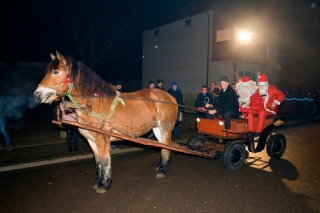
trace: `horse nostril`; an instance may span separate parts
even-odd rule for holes
[[[39,92],[35,92],[34,94],[34,98],[36,102],[40,102],[41,98],[41,93]]]

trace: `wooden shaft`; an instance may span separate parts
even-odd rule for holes
[[[190,154],[208,158],[211,158],[212,156],[211,154],[207,154],[194,150],[190,150],[186,147],[180,146],[176,144],[177,145],[168,145],[159,143],[152,140],[140,138],[136,138],[113,132],[105,130],[102,130],[98,128],[92,127],[75,122],[72,122],[64,120],[61,122],[53,120],[52,123],[57,125],[66,124],[76,126],[80,128],[89,130],[109,135],[115,137],[134,142],[144,145],[145,145],[162,148],[174,151],[181,152],[188,154]]]

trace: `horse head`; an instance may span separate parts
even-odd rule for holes
[[[47,67],[45,72],[46,74],[38,86],[34,94],[35,101],[39,103],[51,103],[60,99],[63,95],[63,94],[72,89],[73,85],[72,72],[72,59],[69,57],[65,57],[58,52],[56,52],[56,56],[52,54],[51,55],[52,60]]]

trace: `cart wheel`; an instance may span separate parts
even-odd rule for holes
[[[198,134],[195,134],[189,137],[188,142],[187,140],[187,145],[191,144],[190,143],[190,141],[192,141],[194,137],[198,136],[200,134],[196,133]]]
[[[266,149],[267,149],[267,153],[269,157],[277,159],[281,158],[285,151],[286,147],[286,139],[284,135],[282,134],[274,134],[270,136],[267,142]]]
[[[188,141],[188,143],[187,141],[188,146],[192,147],[201,148],[204,144],[206,140],[206,137],[204,135],[200,134],[196,134],[196,135],[191,136]]]
[[[227,170],[232,171],[240,169],[244,163],[245,160],[248,156],[248,154],[246,150],[245,151],[245,147],[242,142],[236,141],[231,141],[227,143],[222,153],[221,160],[222,164]]]

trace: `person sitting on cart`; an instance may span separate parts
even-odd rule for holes
[[[257,87],[255,82],[249,79],[251,78],[248,77],[242,77],[240,82],[237,84],[236,89],[237,94],[238,92],[239,111],[241,115],[241,118],[247,118],[247,114],[249,109],[250,97],[257,91]]]
[[[212,95],[208,92],[208,87],[205,85],[203,85],[200,90],[200,92],[197,97],[195,101],[195,108],[202,110],[206,110],[205,106],[206,104],[210,104],[211,107],[213,104],[213,99]],[[207,114],[203,112],[199,112],[198,110],[197,115],[200,118],[207,118]]]
[[[222,90],[219,95],[217,105],[215,106],[209,105],[211,104],[206,104],[206,108],[208,108],[212,107],[214,108],[208,110],[208,114],[222,116],[224,120],[224,124],[225,130],[229,130],[230,128],[230,122],[232,118],[238,118],[239,114],[239,110],[238,97],[234,89],[230,86],[230,82],[228,77],[224,75],[221,79],[220,83]]]
[[[278,109],[278,105],[285,99],[285,94],[274,86],[268,84],[266,76],[262,72],[259,77],[258,86],[258,90],[251,96],[250,101],[248,113],[248,134],[254,137],[258,136],[261,134],[265,119],[267,115],[276,115]],[[254,115],[258,114],[258,123],[254,131]]]

